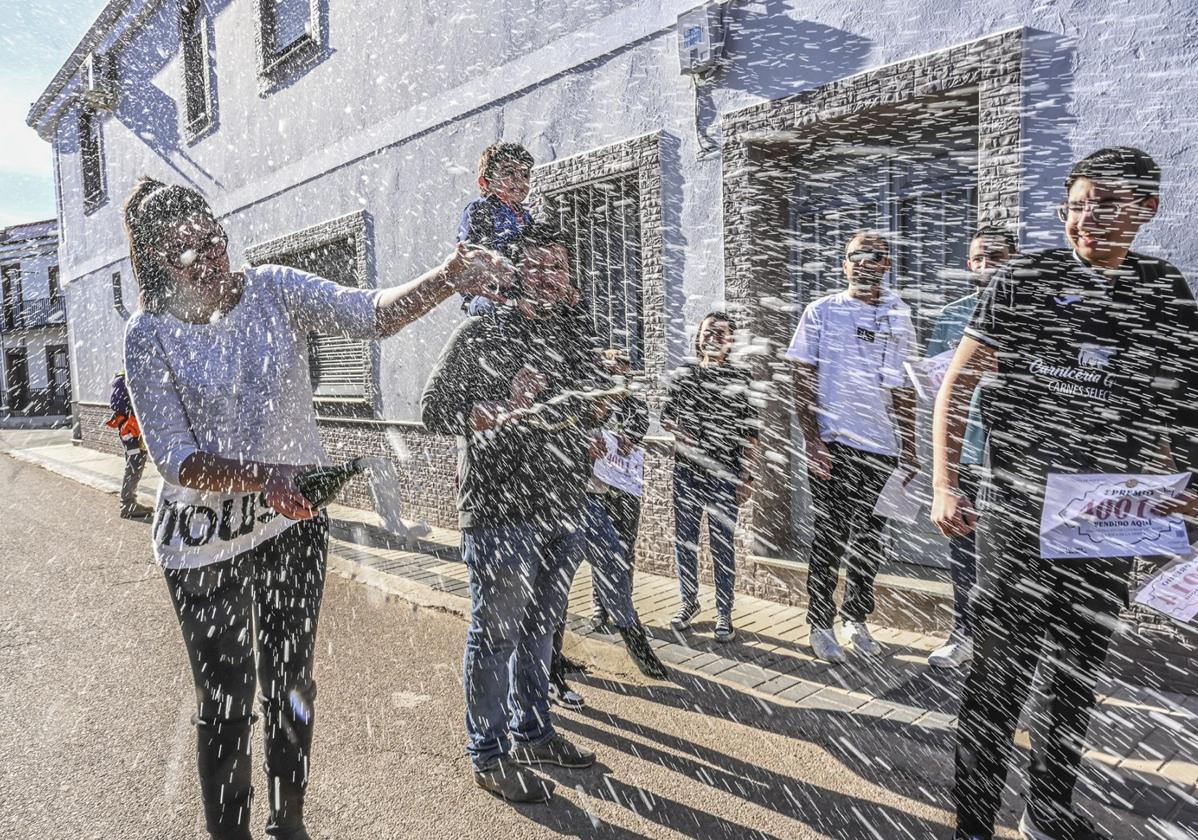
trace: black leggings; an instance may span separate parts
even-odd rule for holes
[[[197,727],[197,752],[201,790],[209,831],[215,836],[239,837],[238,828],[246,826],[251,796],[250,738],[256,681],[265,722],[265,766],[273,802],[280,790],[301,796],[307,782],[316,689],[313,673],[314,646],[325,575],[328,538],[328,519],[324,516],[294,524],[277,536],[229,560],[194,569],[165,569],[165,576],[180,624],[195,682],[198,708],[193,721]]]

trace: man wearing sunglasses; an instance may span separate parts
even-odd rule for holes
[[[832,626],[838,613],[833,598],[842,556],[848,559],[846,595],[840,608],[846,636],[858,653],[875,657],[881,650],[864,621],[874,608],[874,582],[882,552],[880,537],[886,522],[873,512],[880,491],[901,460],[912,477],[919,471],[914,439],[914,397],[902,369],[914,336],[908,306],[882,284],[891,266],[889,243],[881,233],[863,230],[850,238],[842,266],[849,288],[815,300],[805,309],[786,355],[796,361],[796,403],[805,441],[815,534],[810,553],[807,585],[812,647],[816,657],[834,664],[844,663],[846,657]]]
[[[972,602],[974,655],[959,714],[954,791],[958,840],[990,840],[1001,799],[1017,721],[1031,694],[1031,752],[1020,833],[1025,840],[1091,840],[1104,837],[1071,803],[1095,699],[1095,685],[1122,607],[1126,606],[1132,559],[1105,545],[1082,559],[1045,559],[1038,532],[1048,483],[1076,474],[1171,472],[1196,465],[1192,411],[1196,398],[1195,303],[1183,276],[1167,262],[1130,251],[1138,230],[1154,217],[1159,205],[1160,170],[1147,154],[1131,147],[1102,149],[1076,164],[1066,182],[1066,201],[1058,211],[1069,247],[1020,256],[1008,263],[984,292],[939,391],[934,416],[934,523],[951,539],[977,529],[978,579]],[[960,488],[960,455],[970,400],[983,373],[994,378],[982,391],[990,476],[980,517]],[[1157,508],[1192,516],[1198,505],[1192,489]]]

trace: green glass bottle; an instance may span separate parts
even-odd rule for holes
[[[299,474],[295,480],[295,484],[302,494],[314,508],[323,508],[331,502],[346,483],[354,476],[364,471],[367,467],[367,458],[357,457],[339,466],[327,467],[314,467]]]

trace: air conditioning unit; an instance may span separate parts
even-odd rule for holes
[[[82,71],[83,99],[92,109],[112,111],[117,103],[117,80],[115,56],[107,53],[99,53],[91,52],[85,58]]]
[[[724,42],[723,12],[724,3],[712,2],[683,13],[677,19],[677,33],[681,74],[701,77],[717,68],[722,58]]]

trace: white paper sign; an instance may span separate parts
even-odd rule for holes
[[[1189,558],[1180,558],[1166,566],[1136,594],[1135,603],[1149,607],[1181,622],[1191,622],[1198,614],[1198,559],[1192,546]]]
[[[643,492],[645,450],[638,448],[625,457],[618,452],[618,439],[614,433],[604,429],[603,434],[608,453],[594,462],[593,475],[605,484],[640,498]]]
[[[934,400],[947,372],[950,363],[955,353],[955,349],[950,349],[931,357],[914,362],[905,362],[904,366],[919,398],[925,401],[930,401]]]
[[[916,522],[922,506],[926,503],[931,504],[930,478],[922,472],[903,485],[909,474],[909,469],[900,466],[891,475],[878,497],[873,512],[876,515],[910,524]]]
[[[1119,474],[1054,474],[1048,476],[1040,529],[1041,556],[1046,559],[1075,559],[1136,556],[1188,555],[1189,544],[1181,515],[1165,516],[1152,512],[1153,506],[1182,492],[1189,480],[1189,473],[1169,475]]]

